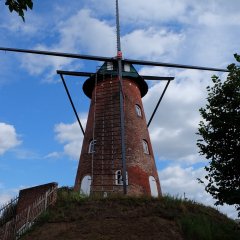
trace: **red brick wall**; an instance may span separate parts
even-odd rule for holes
[[[149,176],[152,176],[156,179],[159,193],[159,196],[161,193],[160,184],[156,168],[153,151],[148,130],[145,116],[140,93],[139,89],[133,81],[125,79],[124,83],[125,105],[125,125],[126,143],[127,167],[131,174],[129,172],[129,182],[130,184],[128,188],[129,194],[146,195],[144,194],[150,195]],[[151,154],[144,154],[142,140],[146,140],[148,144],[149,152]],[[135,106],[136,104],[140,106],[142,110],[142,117],[139,117],[136,113]],[[142,186],[138,190],[138,186]]]
[[[44,194],[50,189],[57,186],[57,183],[53,182],[51,183],[50,183],[33,187],[25,189],[20,190],[19,194],[19,198],[17,206],[17,214],[21,213],[20,212],[28,207],[41,196]]]
[[[114,174],[116,170],[121,169],[120,115],[119,96],[119,85],[117,77],[113,79],[109,78],[98,84],[96,89],[97,97],[95,106],[95,89],[93,92],[83,144],[75,184],[75,190],[79,192],[82,178],[86,175],[92,176],[92,169],[94,174],[92,191],[122,192],[122,186],[115,186],[115,178]],[[150,195],[149,176],[152,176],[156,179],[159,193],[161,196],[161,191],[152,148],[148,131],[140,93],[138,86],[133,80],[127,79],[123,79],[124,103],[125,125],[126,160],[129,181],[128,190],[128,195]],[[96,124],[94,134],[97,141],[92,168],[92,155],[88,153],[89,142],[93,139],[94,117],[94,109],[95,108]],[[142,139],[147,140],[150,154],[145,154],[143,151]],[[140,106],[142,110],[142,117],[137,116],[135,108],[136,104]],[[102,173],[107,175],[101,175]]]

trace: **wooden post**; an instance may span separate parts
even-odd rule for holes
[[[5,227],[3,240],[6,240],[8,237],[8,228],[9,222],[5,224]]]
[[[44,207],[45,211],[47,208],[48,194],[48,190],[45,194],[45,209]]]
[[[31,208],[31,206],[28,207],[27,216],[26,223],[28,226],[30,214]]]

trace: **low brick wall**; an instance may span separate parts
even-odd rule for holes
[[[57,186],[57,183],[53,182],[51,183],[50,183],[33,187],[25,189],[20,190],[19,194],[19,198],[17,206],[17,214],[18,214],[32,204],[41,196],[44,194],[50,189]]]

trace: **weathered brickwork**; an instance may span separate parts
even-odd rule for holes
[[[25,189],[20,190],[19,194],[19,198],[17,206],[17,214],[21,212],[31,205],[32,204],[40,197],[48,191],[48,190],[53,188],[57,186],[57,183],[53,182],[51,183],[50,183],[33,187]]]
[[[85,134],[75,183],[75,190],[79,191],[83,177],[87,175],[91,176],[92,180],[91,193],[99,192],[101,193],[106,192],[122,193],[124,188],[120,185],[116,185],[116,178],[115,174],[117,170],[121,170],[121,140],[119,93],[119,83],[117,78],[108,77],[103,81],[98,83],[92,93],[92,97]],[[161,191],[152,148],[148,131],[139,88],[134,79],[124,78],[123,81],[124,103],[125,125],[126,161],[128,176],[128,187],[127,189],[128,195],[151,195],[149,180],[149,175],[155,178],[159,195],[161,195]],[[89,144],[93,138],[96,140],[95,151],[93,154],[89,153]],[[142,140],[148,142],[149,154],[144,153]],[[136,103],[141,108],[142,114],[141,118],[137,115],[135,107]]]

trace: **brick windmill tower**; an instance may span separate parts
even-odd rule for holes
[[[148,86],[144,79],[137,72],[133,65],[122,60],[122,56],[120,39],[118,1],[116,1],[117,51],[117,57],[115,62],[110,62],[106,61],[97,72],[86,80],[83,86],[84,94],[91,99],[91,101],[87,123],[75,183],[75,191],[81,191],[86,194],[99,194],[105,196],[112,193],[124,193],[130,195],[151,195],[157,197],[161,195],[161,190],[147,124],[142,103],[142,98],[147,94]]]
[[[126,187],[128,195],[151,195],[156,197],[161,195],[161,190],[147,125],[141,98],[147,94],[148,86],[132,65],[121,61],[122,67],[122,87],[119,83],[118,63],[105,62],[101,67],[96,74],[86,80],[83,86],[84,93],[91,99],[91,103],[83,142],[81,155],[75,183],[75,190],[87,193],[99,193],[105,195],[112,193],[123,193]],[[121,114],[122,107],[124,116],[124,131],[121,125]],[[125,153],[125,167],[122,161]],[[123,189],[125,176],[126,185]],[[121,94],[123,98],[121,107]],[[124,149],[121,148],[124,143]]]
[[[173,77],[146,76],[140,76],[133,65],[140,65],[202,70],[227,72],[226,69],[213,68],[169,63],[157,62],[129,59],[123,59],[121,49],[119,19],[118,0],[116,0],[117,51],[117,57],[112,58],[108,57],[84,55],[67,53],[21,49],[0,47],[0,50],[5,51],[38,54],[42,55],[63,57],[105,62],[96,73],[83,72],[57,71],[60,76],[81,129],[84,137],[81,154],[74,187],[76,191],[81,191],[87,194],[99,194],[103,197],[113,193],[133,195],[147,195],[156,197],[161,195],[161,189],[149,135],[148,128],[153,118],[169,84]],[[83,91],[91,100],[86,130],[84,131],[65,81],[63,75],[68,75],[84,77],[88,77],[83,86]],[[142,98],[148,93],[148,86],[145,80],[165,80],[167,83],[148,122],[146,120],[142,103]]]

